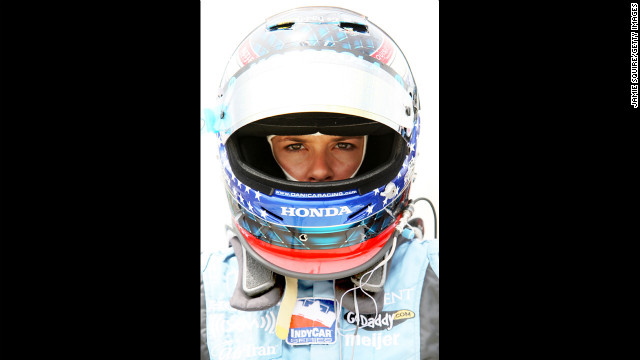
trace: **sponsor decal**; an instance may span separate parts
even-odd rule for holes
[[[252,50],[250,42],[248,38],[240,47],[238,50],[238,58],[242,64],[242,66],[243,66],[254,60],[258,58],[258,55]]]
[[[385,37],[382,44],[380,46],[375,52],[370,55],[371,57],[375,58],[385,64],[389,64],[394,52],[393,44]]]
[[[317,208],[301,208],[285,207],[281,207],[282,210],[281,215],[289,216],[302,217],[325,217],[336,216],[344,214],[349,214],[353,212],[346,206],[339,206],[341,207]]]
[[[384,297],[384,305],[391,305],[401,301],[411,299],[415,294],[415,286],[410,288],[397,290],[396,292],[392,291],[388,292],[385,292]]]
[[[214,313],[206,315],[212,320],[207,329],[222,333],[229,332],[245,332],[252,331],[255,329],[260,329],[266,333],[273,334],[275,333],[276,316],[273,311],[264,311],[258,318],[258,313],[242,314],[234,316],[228,317],[223,313]],[[220,301],[217,302],[212,302],[212,310],[221,311],[226,311],[231,310],[230,306]]]
[[[324,344],[333,344],[336,340],[336,302],[334,299],[320,298],[299,298],[296,302],[292,315],[289,332],[286,342],[291,345]]]
[[[415,317],[415,313],[413,311],[404,309],[406,310],[384,311],[376,315],[374,314],[360,314],[357,316],[352,312],[345,312],[344,319],[350,324],[354,324],[357,326],[366,330],[373,331],[390,330],[395,326]]]
[[[275,336],[275,329],[276,317],[273,311],[251,312],[229,312],[230,308],[227,301],[219,300],[211,302],[212,306],[207,308],[207,341],[212,358],[222,360],[241,359],[252,360],[268,358],[278,358],[282,352],[281,340]]]
[[[336,197],[356,194],[357,190],[346,191],[342,192],[326,193],[299,193],[283,191],[279,190],[275,190],[275,194],[281,196],[293,197],[304,198],[317,198]]]
[[[351,347],[355,346],[360,347],[370,347],[378,350],[383,347],[396,346],[399,344],[399,340],[400,334],[390,334],[374,333],[370,335],[372,336],[361,334],[348,334],[344,336],[345,341],[344,343],[346,347]]]
[[[211,351],[216,359],[224,360],[239,359],[247,359],[261,357],[269,355],[277,356],[276,346],[258,346],[248,343],[243,344],[238,344],[235,346],[212,346]]]

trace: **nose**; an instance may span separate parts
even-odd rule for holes
[[[332,169],[329,163],[329,155],[322,151],[315,154],[314,157],[310,163],[310,169],[308,172],[307,181],[312,182],[319,182],[330,181],[334,179],[334,174]]]

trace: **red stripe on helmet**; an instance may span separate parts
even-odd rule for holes
[[[281,268],[294,272],[308,274],[331,274],[346,271],[357,267],[365,263],[375,256],[384,246],[392,234],[399,221],[399,216],[393,224],[376,236],[356,245],[345,247],[323,250],[304,250],[287,248],[270,244],[257,238],[243,228],[236,221],[236,226],[253,250],[265,260]]]
[[[392,57],[394,50],[393,46],[389,40],[386,36],[383,41],[383,42],[375,52],[370,55],[370,56],[375,58],[383,63],[388,65]]]

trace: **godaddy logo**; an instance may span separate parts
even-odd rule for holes
[[[359,314],[359,316],[352,312],[347,312],[344,316],[344,318],[348,323],[356,325],[367,330],[375,331],[386,330],[390,330],[395,326],[407,320],[415,317],[415,313],[410,310],[399,310],[395,311],[388,311],[382,312],[377,315],[373,314]]]

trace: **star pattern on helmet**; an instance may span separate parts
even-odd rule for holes
[[[260,200],[260,196],[263,195],[259,192],[254,190],[255,194],[255,199],[256,199]]]
[[[245,192],[250,194],[250,187],[248,187],[245,183]]]
[[[261,217],[266,218],[267,215],[266,210],[262,209],[264,210],[261,210]]]
[[[225,157],[221,158],[223,169],[229,172],[231,172],[231,171],[228,159]]]
[[[367,210],[367,214],[371,214],[375,205],[372,205],[368,206]]]

